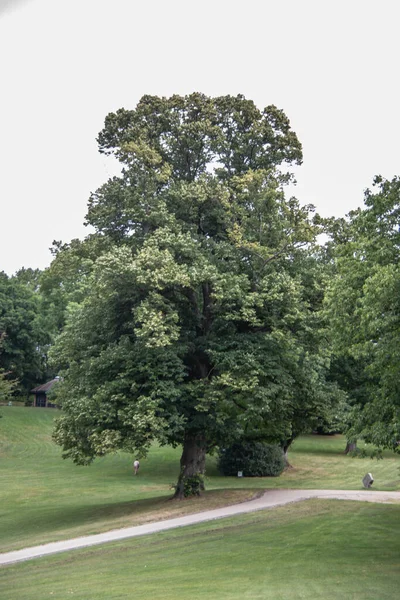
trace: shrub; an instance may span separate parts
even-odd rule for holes
[[[250,477],[271,476],[279,476],[285,468],[284,456],[282,450],[279,446],[255,441],[247,441],[243,442],[238,442],[227,448],[220,451],[218,465],[219,469],[222,474],[232,476],[237,475],[238,471],[242,471],[244,476]]]

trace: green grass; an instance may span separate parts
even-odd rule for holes
[[[322,600],[383,600],[397,597],[400,581],[399,559],[400,553],[400,506],[347,502],[313,500],[263,512],[210,523],[40,559],[3,568],[0,573],[0,597],[9,600],[64,600],[70,598],[82,600],[118,600],[130,598],[160,600],[184,599],[231,600],[295,600],[299,599]]]
[[[400,489],[399,457],[388,453],[385,460],[352,459],[343,455],[344,441],[341,436],[330,437],[306,436],[295,443],[289,457],[294,467],[278,478],[237,479],[218,476],[213,456],[207,461],[207,493],[204,498],[182,503],[170,501],[170,485],[177,479],[180,451],[169,448],[154,447],[147,458],[141,462],[139,477],[132,476],[133,457],[122,453],[97,460],[91,467],[77,467],[70,462],[61,460],[61,451],[51,440],[53,419],[58,414],[56,410],[6,406],[0,408],[0,476],[0,552],[31,545],[98,532],[211,508],[221,505],[244,500],[260,490],[271,487],[360,489],[362,476],[371,470],[375,478],[374,488],[384,490]]]

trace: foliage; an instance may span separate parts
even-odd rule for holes
[[[27,394],[36,382],[42,380],[46,372],[47,347],[50,341],[50,337],[45,318],[41,310],[41,300],[35,289],[34,281],[36,274],[27,270],[9,278],[5,273],[0,273],[0,367],[7,372],[6,379],[19,382],[15,387],[15,392]]]
[[[225,448],[220,451],[218,466],[222,474],[235,477],[240,470],[246,478],[247,477],[279,476],[283,471],[285,467],[285,463],[281,447],[277,445],[268,444],[260,442],[249,441],[235,442],[231,447]]]
[[[353,396],[354,409],[351,415],[349,435],[354,438],[359,436],[377,445],[397,449],[400,436],[399,370],[400,324],[399,218],[400,212],[400,181],[397,177],[390,181],[377,177],[374,182],[375,191],[366,190],[365,199],[365,208],[351,213],[348,224],[344,227],[336,248],[337,264],[337,276],[332,282],[327,299],[327,308],[331,322],[336,352],[351,367],[349,389]]]
[[[186,477],[184,480],[184,497],[199,496],[205,488],[203,475],[197,473],[197,475]]]
[[[312,246],[321,229],[310,206],[301,207],[295,198],[285,199],[283,184],[290,176],[277,170],[281,163],[301,163],[301,147],[283,112],[271,106],[261,111],[242,96],[215,98],[195,94],[185,97],[159,98],[145,95],[134,111],[121,110],[108,116],[99,137],[100,151],[114,154],[123,164],[121,177],[111,179],[90,198],[87,222],[96,228],[96,236],[108,245],[84,277],[85,298],[77,304],[69,302],[67,323],[52,352],[53,360],[64,376],[57,393],[64,410],[54,435],[67,457],[82,465],[118,448],[144,455],[154,438],[162,444],[193,444],[201,438],[207,450],[260,429],[265,437],[282,440],[298,435],[323,408],[337,399],[334,387],[325,380],[329,357],[320,310],[322,297],[318,258]],[[198,475],[205,472],[199,459]],[[189,476],[188,465],[181,464]],[[60,265],[64,250],[57,259]]]
[[[17,271],[14,277],[18,282],[23,284],[30,288],[32,291],[36,292],[39,290],[40,280],[42,272],[38,269],[26,268],[23,267]]]
[[[90,235],[83,241],[74,238],[70,243],[63,243],[59,241],[54,241],[51,250],[54,258],[50,266],[39,275],[39,287],[43,302],[42,311],[45,315],[49,327],[54,334],[58,333],[64,328],[67,312],[67,308],[70,303],[78,303],[82,302],[87,293],[93,266],[97,259],[108,247],[106,239]]]
[[[8,373],[4,372],[4,370],[0,368],[0,404],[9,401],[12,397],[14,389],[16,385],[16,381],[10,381],[7,377]]]
[[[346,428],[348,420],[348,414],[350,410],[350,407],[348,403],[348,398],[345,392],[340,388],[338,388],[340,397],[339,401],[334,406],[332,405],[331,410],[326,411],[319,416],[315,430],[319,435],[331,435],[343,433]]]

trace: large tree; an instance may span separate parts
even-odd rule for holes
[[[279,164],[301,162],[301,147],[284,113],[271,105],[262,111],[243,96],[211,98],[196,93],[186,97],[159,98],[145,95],[133,111],[120,110],[108,116],[99,138],[100,151],[113,154],[122,162],[122,175],[106,182],[90,199],[87,220],[100,236],[111,240],[113,246],[97,259],[84,303],[69,306],[69,319],[53,351],[54,360],[63,370],[64,380],[57,391],[64,410],[54,437],[64,449],[64,455],[83,465],[95,457],[120,448],[144,454],[152,441],[183,446],[176,497],[197,493],[202,486],[206,452],[223,443],[258,430],[266,437],[283,441],[292,438],[295,407],[320,406],[326,389],[327,356],[321,348],[320,294],[309,285],[315,260],[309,247],[319,229],[312,219],[312,207],[301,207],[293,197],[286,201],[281,185],[291,176],[278,170]]]

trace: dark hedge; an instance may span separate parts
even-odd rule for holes
[[[238,442],[227,448],[220,450],[218,465],[219,470],[223,475],[236,476],[238,471],[242,471],[244,477],[275,476],[279,476],[285,468],[284,456],[282,450],[279,446],[260,442],[247,441],[245,442]]]

